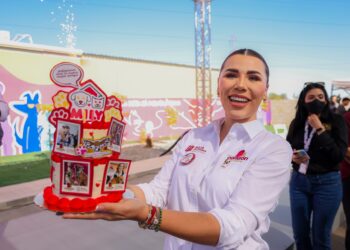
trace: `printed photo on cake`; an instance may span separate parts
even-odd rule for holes
[[[113,118],[111,122],[108,134],[110,136],[111,140],[110,145],[110,149],[117,152],[121,152],[121,147],[123,136],[125,125],[124,123],[114,118]]]
[[[110,151],[109,146],[111,141],[110,137],[105,137],[98,140],[83,139],[83,145],[85,149],[86,147],[86,153],[83,155],[86,157],[100,157],[102,156],[111,154],[111,149]]]
[[[81,161],[67,160],[63,160],[62,164],[61,187],[61,193],[63,194],[86,195],[90,195],[91,185],[90,180],[92,175],[91,170],[91,165],[89,161]]]
[[[131,161],[122,160],[118,160],[116,161],[109,161],[105,174],[104,179],[103,192],[123,191],[125,188],[130,162]]]
[[[81,124],[70,121],[58,120],[57,128],[55,136],[55,143],[54,152],[66,154],[71,155],[75,155],[76,153],[75,147],[76,148],[79,144],[80,146]]]

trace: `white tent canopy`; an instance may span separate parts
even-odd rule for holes
[[[331,95],[335,94],[333,92],[338,90],[342,90],[346,92],[350,95],[350,80],[335,80],[331,82],[333,83],[332,84]]]

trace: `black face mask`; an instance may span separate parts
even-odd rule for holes
[[[307,109],[310,114],[320,114],[323,110],[326,105],[326,103],[317,99],[313,100],[312,102],[306,103],[305,104],[306,109]]]

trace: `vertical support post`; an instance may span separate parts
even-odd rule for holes
[[[195,8],[195,59],[196,73],[195,71],[196,79],[196,111],[197,119],[196,123],[198,127],[205,126],[211,122],[212,106],[211,72],[210,60],[211,44],[211,0],[194,0]]]

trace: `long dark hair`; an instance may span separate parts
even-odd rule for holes
[[[325,97],[326,104],[320,115],[320,120],[323,122],[328,122],[333,119],[332,118],[333,116],[331,110],[330,112],[329,100],[328,95],[323,85],[316,83],[311,83],[304,87],[299,96],[298,101],[296,107],[296,113],[294,121],[294,125],[293,127],[294,129],[301,128],[303,129],[305,125],[305,122],[308,116],[309,115],[305,105],[305,98],[307,93],[311,90],[316,88],[321,89]]]
[[[245,48],[246,49],[239,49],[234,51],[227,56],[223,62],[220,69],[220,73],[221,73],[224,67],[227,60],[231,57],[235,55],[247,55],[255,57],[261,60],[263,63],[265,67],[265,71],[267,78],[267,87],[269,83],[269,75],[270,73],[268,65],[266,61],[261,54],[260,54],[254,50]]]

